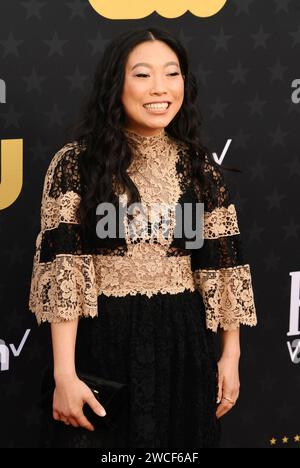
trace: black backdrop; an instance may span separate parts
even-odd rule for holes
[[[35,447],[39,428],[38,413],[34,406],[39,392],[41,365],[51,357],[49,327],[45,324],[38,329],[34,315],[27,309],[35,238],[39,229],[39,214],[42,186],[46,169],[55,152],[68,141],[66,126],[72,122],[103,48],[109,40],[125,30],[152,25],[165,27],[180,37],[189,52],[192,69],[198,78],[200,86],[199,104],[205,123],[206,141],[219,158],[227,142],[231,139],[223,164],[242,168],[242,174],[225,173],[235,200],[240,225],[250,262],[259,324],[256,328],[242,328],[241,385],[240,399],[234,410],[223,418],[223,447],[300,447],[299,408],[299,307],[300,273],[298,236],[300,231],[299,208],[300,163],[299,159],[300,83],[300,3],[296,0],[229,0],[219,13],[209,18],[200,18],[188,12],[177,18],[167,19],[154,12],[144,19],[112,20],[95,13],[87,0],[67,1],[5,0],[0,5],[0,108],[0,140],[23,139],[23,183],[21,193],[14,202],[0,211],[0,354],[1,358],[0,441],[1,447]],[[295,325],[292,334],[288,335],[291,312]]]

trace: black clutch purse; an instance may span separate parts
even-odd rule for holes
[[[126,414],[128,408],[128,384],[123,383],[106,379],[96,376],[84,373],[77,370],[77,377],[81,380],[90,388],[96,398],[104,408],[106,412],[106,416],[99,416],[93,411],[87,403],[84,404],[83,411],[87,418],[95,428],[113,428],[118,427],[120,421],[125,411]],[[55,388],[55,383],[52,369],[47,369],[44,374],[42,381],[41,396],[39,403],[40,408],[48,410],[52,412],[53,393]]]

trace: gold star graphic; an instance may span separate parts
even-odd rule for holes
[[[287,444],[289,439],[287,438],[289,437],[285,436],[282,438],[282,442],[285,444]]]
[[[277,441],[278,440],[273,437],[270,441],[271,446],[272,445],[275,445]]]
[[[298,435],[294,436],[294,441],[296,442],[300,442],[300,435],[296,434]]]

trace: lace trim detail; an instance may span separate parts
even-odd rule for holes
[[[238,234],[240,234],[240,230],[239,230],[236,210],[234,204],[231,204],[227,207],[222,207],[216,208],[211,212],[204,212],[204,238],[211,239]]]
[[[141,211],[135,214],[134,220],[130,221],[126,215],[124,216],[125,234],[127,244],[134,243],[140,240],[147,241],[154,238],[163,245],[169,246],[172,242],[176,221],[175,212],[176,206],[182,192],[176,169],[176,165],[179,158],[179,147],[176,141],[167,135],[163,128],[158,135],[148,137],[142,136],[131,131],[125,130],[126,134],[133,153],[133,159],[128,171],[129,175],[138,188],[141,196]],[[127,205],[128,199],[127,192],[120,196],[120,201],[123,206]],[[149,223],[151,224],[151,236],[148,231]]]
[[[167,142],[168,136],[164,128],[161,128],[159,132],[155,135],[150,136],[146,136],[139,134],[132,130],[124,129],[124,133],[127,139],[130,146],[139,149],[144,148],[142,149],[152,148],[158,144],[163,144]],[[144,152],[139,151],[140,155],[143,155]]]
[[[57,199],[47,196],[46,195],[45,200],[42,206],[41,226],[42,230],[52,229],[57,227],[61,223],[70,223],[79,224],[80,222],[77,210],[79,206],[81,198],[76,192],[70,191],[60,195]]]
[[[237,329],[241,323],[242,324],[253,326],[257,324],[256,310],[254,301],[251,277],[250,266],[249,264],[215,270],[200,269],[194,272],[195,283],[197,287],[202,295],[206,310],[206,321],[207,327],[216,332],[219,326],[225,330]]]
[[[88,316],[95,317],[98,313],[97,298],[100,293],[110,296],[120,296],[144,294],[150,297],[158,292],[174,294],[187,290],[195,291],[195,286],[190,264],[190,256],[174,257],[165,257],[163,246],[141,243],[136,245],[131,245],[129,253],[125,257],[110,255],[57,255],[53,262],[40,263],[38,251],[35,256],[31,285],[29,303],[29,309],[35,314],[39,324],[46,321],[51,322],[60,322],[74,319],[81,316]]]
[[[187,290],[194,291],[195,287],[190,264],[190,256],[172,257],[163,257],[165,249],[161,246],[152,244],[141,243],[129,246],[129,254],[122,257],[94,255],[94,262],[97,279],[99,277],[100,292],[108,296],[126,296],[127,294],[134,295],[138,293],[147,295],[149,297],[159,292],[163,294],[169,293],[174,294]]]
[[[30,291],[29,308],[36,316],[38,324],[45,321],[52,322],[60,322],[74,319],[81,316],[88,316],[95,317],[97,314],[97,296],[96,279],[92,256],[88,255],[77,256],[73,255],[57,255],[53,262],[39,263],[38,251],[34,259],[34,264]]]

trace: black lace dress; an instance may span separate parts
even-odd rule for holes
[[[256,325],[256,315],[249,266],[242,257],[236,213],[220,171],[207,155],[206,172],[215,182],[218,193],[218,204],[213,206],[208,192],[201,195],[205,205],[203,229],[204,243],[201,248],[187,248],[185,232],[178,238],[174,232],[184,217],[179,218],[175,209],[176,204],[184,211],[187,202],[195,206],[197,197],[189,176],[189,154],[185,145],[171,137],[163,129],[157,136],[147,137],[125,130],[134,158],[128,172],[138,187],[145,207],[152,205],[172,207],[168,213],[155,209],[144,212],[136,210],[134,224],[126,215],[122,218],[125,236],[115,238],[110,242],[99,238],[91,243],[83,236],[77,211],[81,193],[78,159],[81,149],[77,142],[67,144],[52,159],[45,177],[41,214],[41,229],[37,238],[30,294],[29,307],[36,315],[38,322],[58,322],[79,318],[76,346],[76,365],[81,371],[129,384],[129,402],[120,415],[118,426],[113,429],[90,432],[82,428],[75,428],[54,420],[48,412],[42,417],[41,447],[77,447],[110,448],[114,447],[177,448],[209,448],[220,447],[220,420],[216,419],[217,377],[217,365],[214,347],[214,334],[218,328],[231,329],[243,324]],[[125,192],[119,196],[121,208],[126,206],[127,196]]]

